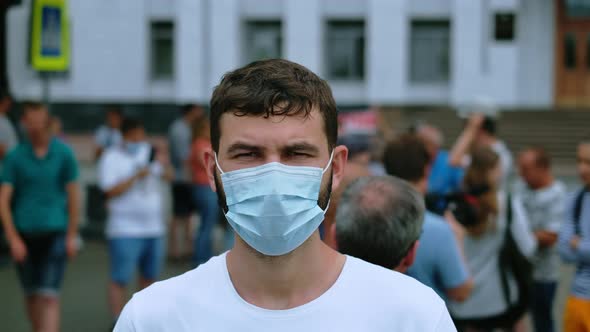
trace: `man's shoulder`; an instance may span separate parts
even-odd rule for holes
[[[16,145],[13,148],[8,151],[5,158],[10,158],[21,157],[27,149],[27,148],[25,145],[25,143],[20,143]]]
[[[559,180],[555,180],[551,186],[550,189],[555,195],[564,196],[568,195],[567,194],[567,188],[565,184],[561,181]]]
[[[347,259],[353,264],[351,276],[359,279],[355,287],[358,291],[367,295],[383,297],[390,299],[390,305],[396,306],[399,304],[406,305],[413,308],[424,305],[444,305],[442,299],[430,288],[417,281],[417,280],[404,274],[381,267],[349,256]]]
[[[221,278],[220,273],[219,265],[224,258],[223,255],[214,258],[194,269],[172,278],[157,282],[145,289],[135,294],[133,298],[135,305],[140,306],[158,303],[158,306],[163,305],[180,305],[182,299],[187,299],[192,294],[198,294],[201,299],[206,300],[207,292],[213,291],[212,284],[217,282]]]
[[[398,324],[403,324],[410,321],[412,326],[421,325],[426,330],[433,330],[424,326],[436,326],[441,319],[448,316],[447,310],[444,301],[437,295],[435,291],[419,282],[415,279],[404,274],[390,270],[356,259],[352,259],[356,271],[355,276],[346,289],[346,297],[354,301],[354,305],[361,307],[367,311],[376,312],[378,316],[388,317]]]
[[[424,216],[423,234],[429,235],[433,235],[444,236],[452,233],[450,226],[446,220],[443,217],[428,211],[427,210]]]
[[[74,155],[74,152],[72,148],[67,144],[60,140],[54,138],[51,143],[54,150],[63,155],[72,156]]]

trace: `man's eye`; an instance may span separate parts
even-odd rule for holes
[[[307,153],[301,152],[292,152],[288,155],[291,157],[300,158],[304,158],[309,157],[311,156]]]
[[[255,152],[249,152],[247,153],[241,153],[236,155],[235,157],[238,158],[254,158],[258,156],[259,155]]]

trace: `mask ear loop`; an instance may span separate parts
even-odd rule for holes
[[[334,154],[334,150],[332,150],[329,161],[328,161],[327,165],[322,171],[322,176],[328,170],[332,163]],[[331,201],[331,197],[330,197],[327,203],[326,208],[322,210],[324,214],[327,212],[330,206]]]
[[[218,161],[217,153],[214,153],[216,166],[218,170],[219,170],[221,174],[224,174],[225,173],[221,168]]]
[[[332,150],[329,161],[328,162],[324,169],[322,171],[322,175],[328,170],[332,163],[334,154],[334,150]]]

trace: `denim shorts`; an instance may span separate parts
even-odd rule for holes
[[[160,273],[162,267],[164,250],[163,238],[159,237],[141,238],[136,238],[116,237],[108,240],[110,259],[111,281],[121,286],[126,286],[132,278],[136,269],[139,268],[140,273],[143,278],[149,280],[156,280]]]
[[[22,287],[27,295],[33,295],[58,296],[63,279],[67,258],[65,244],[65,233],[40,233],[38,234],[21,234],[21,237],[25,243],[27,250],[27,257],[23,263],[17,263],[17,270],[19,279]]]

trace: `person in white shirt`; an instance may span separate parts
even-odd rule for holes
[[[534,147],[523,150],[520,154],[518,160],[519,171],[522,181],[517,182],[516,193],[522,202],[527,214],[530,228],[534,233],[538,243],[538,249],[535,255],[534,283],[533,298],[531,302],[531,311],[536,332],[551,332],[555,330],[555,326],[552,316],[554,299],[560,275],[560,264],[557,246],[559,232],[565,219],[566,201],[566,186],[560,181],[555,179],[551,171],[551,161],[547,152],[542,147]]]
[[[330,89],[326,82],[304,67],[281,58],[255,62],[226,74],[214,91],[211,101],[211,141],[213,150],[205,153],[205,162],[210,184],[217,194],[227,220],[237,234],[234,246],[231,250],[180,276],[158,283],[136,294],[125,307],[115,328],[116,332],[139,331],[389,331],[456,331],[444,303],[433,291],[408,277],[335,251],[321,241],[318,229],[329,204],[330,193],[340,185],[348,151],[342,146],[336,146],[337,130],[337,108]]]
[[[12,99],[10,95],[6,92],[0,89],[0,170],[1,168],[1,162],[11,149],[15,147],[18,143],[18,139],[14,128],[7,116],[10,110],[12,103]]]
[[[121,133],[121,127],[123,119],[123,111],[117,106],[111,105],[106,107],[106,123],[98,128],[95,135],[95,143],[96,147],[95,154],[95,159],[98,160],[104,151],[109,148],[120,145],[123,139]]]
[[[122,145],[109,148],[102,155],[98,168],[99,185],[107,197],[108,216],[106,234],[108,241],[110,261],[110,274],[109,301],[113,318],[117,318],[125,303],[127,285],[133,276],[136,269],[140,270],[139,287],[143,289],[153,283],[157,278],[161,270],[165,229],[163,205],[163,199],[160,189],[160,178],[170,179],[173,175],[163,164],[154,148],[145,141],[145,133],[142,125],[139,121],[130,118],[124,120],[122,126],[124,141]]]

